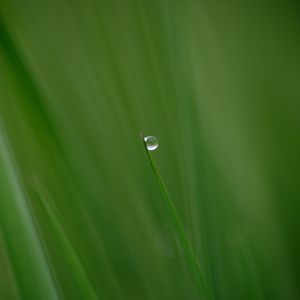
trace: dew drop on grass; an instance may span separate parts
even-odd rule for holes
[[[157,149],[158,145],[158,142],[156,137],[152,136],[148,136],[144,138],[144,139],[146,146],[149,151],[153,151]]]

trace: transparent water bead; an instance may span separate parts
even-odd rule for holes
[[[156,137],[152,136],[148,136],[144,138],[145,143],[147,148],[149,151],[153,151],[157,149],[158,147],[158,141]]]

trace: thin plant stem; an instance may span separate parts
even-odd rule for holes
[[[200,271],[195,253],[188,239],[186,234],[182,223],[178,214],[175,206],[159,173],[158,169],[155,164],[150,154],[145,141],[143,133],[141,133],[141,137],[143,142],[144,147],[154,175],[159,186],[162,197],[172,224],[174,230],[181,245],[187,265],[194,279],[196,287],[201,296],[205,299],[211,299],[209,291],[202,276]]]

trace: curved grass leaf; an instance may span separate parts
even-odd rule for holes
[[[163,181],[155,164],[147,148],[144,137],[143,133],[141,133],[141,137],[151,166],[152,171],[158,183],[162,197],[171,221],[174,230],[177,236],[183,251],[186,262],[189,269],[194,279],[199,292],[205,299],[210,299],[211,297],[198,265],[197,259],[193,249],[189,241],[185,232],[184,227],[182,223],[172,200]]]

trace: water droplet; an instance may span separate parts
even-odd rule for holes
[[[148,136],[144,138],[144,139],[146,146],[149,151],[153,151],[157,149],[158,145],[158,142],[156,137],[152,136]]]

